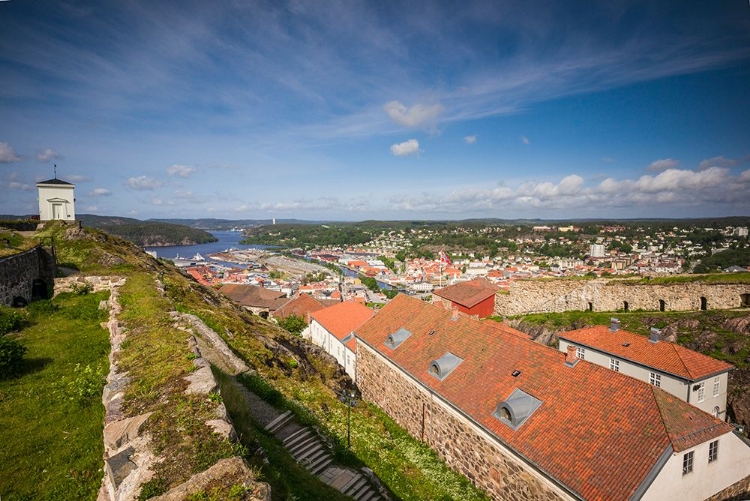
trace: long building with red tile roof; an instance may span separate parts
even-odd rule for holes
[[[272,316],[275,318],[285,318],[291,315],[296,315],[304,319],[307,324],[309,325],[311,319],[310,315],[316,311],[323,309],[326,307],[322,302],[308,294],[302,293],[286,302],[286,303],[275,311]]]
[[[460,471],[496,499],[612,500],[705,499],[743,481],[750,484],[750,446],[734,433],[733,427],[652,385],[577,358],[574,349],[565,354],[526,339],[508,326],[483,322],[401,294],[356,330],[357,344],[357,383],[364,399],[375,403],[415,436],[426,442],[452,467]]]
[[[251,285],[239,284],[225,284],[218,290],[228,297],[254,313],[263,317],[267,316],[285,304],[288,300],[285,293]]]
[[[686,348],[674,343],[661,340],[658,331],[652,331],[651,336],[645,336],[620,329],[617,319],[613,319],[610,326],[597,326],[565,332],[559,334],[559,349],[564,352],[570,346],[574,346],[581,357],[591,362],[628,375],[657,386],[685,401],[715,416],[722,418],[726,416],[728,373],[734,366]]]
[[[373,316],[373,311],[359,302],[346,301],[311,313],[311,320],[309,330],[309,336],[312,342],[321,347],[328,353],[335,357],[339,364],[343,366],[352,379],[356,379],[356,340],[352,332]]]

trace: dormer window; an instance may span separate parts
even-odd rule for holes
[[[464,360],[449,352],[445,352],[447,353],[438,359],[432,361],[428,369],[428,373],[429,373],[436,378],[442,381]]]
[[[493,413],[494,417],[514,430],[516,430],[525,423],[525,422],[542,403],[542,401],[517,388],[513,392],[505,401],[500,402]]]
[[[395,349],[409,337],[413,334],[406,329],[402,327],[392,334],[388,335],[384,343],[388,348]]]

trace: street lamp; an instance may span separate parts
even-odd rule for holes
[[[347,423],[347,447],[350,448],[351,444],[351,407],[358,405],[355,397],[355,393],[352,391],[347,392],[346,388],[342,392],[340,396],[340,401],[346,405],[348,410]]]

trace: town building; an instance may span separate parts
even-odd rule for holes
[[[303,333],[303,337],[309,338],[313,343],[321,347],[328,353],[334,357],[352,379],[356,381],[356,340],[353,331],[374,315],[373,311],[358,302],[346,301],[314,312],[310,314],[311,319],[309,327]]]
[[[55,178],[37,183],[39,207],[39,217],[40,221],[59,220],[71,221],[75,220],[75,195],[74,193],[75,185],[59,179]]]
[[[605,255],[605,246],[602,244],[591,244],[590,247],[590,252],[589,254],[591,258],[603,258]]]
[[[266,318],[289,301],[285,293],[268,289],[263,287],[243,284],[225,284],[218,290],[222,293],[256,315]]]
[[[598,326],[559,333],[559,350],[566,353],[570,346],[577,351],[578,357],[620,373],[628,375],[650,384],[657,386],[704,411],[722,419],[726,419],[727,384],[729,371],[734,367],[729,364],[693,351],[674,343],[661,340],[658,330],[653,329],[649,337],[619,329],[619,321],[612,319],[610,327]]]
[[[477,320],[401,294],[357,330],[357,383],[364,399],[380,407],[413,435],[430,445],[447,464],[465,475],[495,499],[538,500],[606,500],[725,499],[747,491],[750,486],[750,447],[731,426],[655,386],[578,358],[574,349],[564,354],[529,340],[504,324]]]
[[[468,281],[460,282],[434,291],[432,300],[433,304],[442,304],[447,310],[457,306],[459,311],[468,315],[475,315],[480,318],[485,318],[494,314],[495,302],[495,295],[500,287],[485,279],[475,279]]]
[[[311,295],[306,293],[302,293],[297,296],[289,300],[282,306],[272,313],[272,317],[278,319],[282,319],[292,315],[296,315],[304,319],[306,324],[310,324],[311,319],[310,315],[314,312],[325,308],[326,306],[322,301],[315,298]],[[329,306],[336,303],[328,301],[330,303]]]

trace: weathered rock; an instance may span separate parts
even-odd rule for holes
[[[106,425],[104,429],[104,443],[106,450],[118,450],[122,445],[131,441],[141,435],[141,431],[144,425],[152,413],[150,412],[141,415],[112,422]]]
[[[189,384],[188,388],[185,391],[186,394],[209,394],[213,392],[219,387],[214,377],[209,366],[204,365],[194,372],[184,378]],[[197,361],[203,359],[195,359],[194,363]]]

